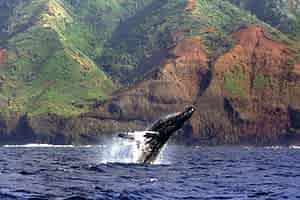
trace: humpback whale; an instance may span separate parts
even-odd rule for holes
[[[178,130],[182,128],[186,121],[191,118],[195,110],[195,109],[192,105],[181,112],[169,115],[155,122],[148,130],[141,132],[126,133],[122,133],[118,135],[121,138],[137,141],[136,142],[140,151],[137,162],[145,164],[150,164],[154,162],[159,154],[164,145],[165,145],[171,136]]]

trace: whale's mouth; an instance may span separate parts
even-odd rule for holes
[[[196,110],[194,106],[190,106],[186,109],[186,113],[188,113],[192,115]]]

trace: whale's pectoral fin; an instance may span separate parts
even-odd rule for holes
[[[155,138],[159,137],[160,133],[158,132],[146,132],[144,136],[146,138]]]
[[[119,133],[118,136],[120,138],[125,139],[142,143],[147,144],[148,144],[159,141],[160,139],[160,134],[159,132],[149,131],[145,131],[141,132],[137,132]]]
[[[136,139],[133,137],[133,136],[126,133],[121,133],[117,135],[119,136],[118,137],[125,139],[134,140]]]
[[[145,143],[149,145],[152,144],[150,145],[155,145],[159,140],[160,142],[160,133],[158,132],[147,132],[144,136],[146,139]]]

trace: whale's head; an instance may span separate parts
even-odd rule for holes
[[[187,121],[191,118],[196,109],[192,106],[188,106],[183,112],[176,113],[168,116],[164,118],[159,120],[152,126],[150,130],[153,131],[159,132],[165,135],[170,135],[174,132],[181,128],[184,124]]]
[[[196,110],[194,106],[189,106],[189,108],[188,106],[184,112],[185,115],[189,116],[189,119],[191,117]]]

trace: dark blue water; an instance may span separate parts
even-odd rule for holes
[[[181,199],[211,199],[270,199],[300,199],[300,149],[280,148],[281,149],[267,148],[219,147],[196,148],[179,146],[168,146],[160,165],[144,165],[115,163],[101,164],[102,157],[101,153],[105,147],[31,148],[0,148],[0,199],[112,199]]]

